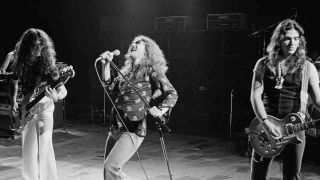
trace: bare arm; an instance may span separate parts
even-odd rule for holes
[[[256,64],[256,66],[253,75],[250,100],[253,110],[256,116],[259,118],[260,122],[264,124],[271,135],[275,137],[281,137],[281,133],[279,127],[277,127],[268,120],[267,112],[266,112],[264,104],[262,99],[262,95],[264,91],[264,84],[263,77],[261,69],[260,70]]]
[[[104,81],[108,81],[110,78],[111,77],[110,72],[110,63],[103,61],[102,64],[102,78]]]
[[[100,55],[100,57],[104,59],[102,61],[101,59],[102,65],[101,64],[102,70],[101,75],[103,82],[103,86],[111,93],[117,92],[115,91],[117,90],[116,86],[119,81],[119,76],[115,77],[114,73],[111,72],[110,65],[110,61],[112,61],[114,55],[108,51],[107,51]]]
[[[255,114],[259,119],[263,119],[267,118],[267,114],[262,100],[262,96],[264,88],[263,81],[261,77],[257,76],[256,72],[254,72],[252,81],[251,94],[250,99],[253,110]]]
[[[6,70],[8,66],[13,59],[14,57],[13,52],[11,52],[7,54],[6,58],[1,67],[1,69],[0,69],[2,74],[6,74]]]
[[[12,108],[12,112],[16,112],[18,108],[17,100],[18,86],[18,80],[11,80],[10,83],[10,97]]]
[[[108,51],[107,51],[100,55],[100,57],[104,60],[100,61],[102,62],[102,78],[104,81],[108,81],[110,78],[111,77],[110,72],[110,63],[108,62],[112,61],[114,54]]]
[[[310,96],[313,102],[314,106],[320,110],[320,95],[319,80],[319,76],[317,72],[317,70],[314,65],[310,63],[309,80],[310,87],[311,87],[309,91]]]

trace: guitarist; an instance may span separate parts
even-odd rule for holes
[[[45,91],[46,96],[37,103],[31,111],[32,112],[31,119],[27,124],[22,133],[22,177],[26,180],[33,180],[37,179],[46,180],[57,180],[57,175],[56,164],[52,140],[54,102],[61,100],[66,96],[67,92],[66,88],[63,85],[56,89],[45,86],[41,89]],[[24,105],[32,100],[41,90],[40,86],[58,79],[59,74],[55,65],[56,59],[56,55],[53,43],[51,39],[43,30],[32,28],[30,28],[23,33],[19,41],[20,44],[17,51],[17,59],[14,68],[14,73],[10,84],[11,88],[12,112],[14,116],[17,116],[19,109],[17,101],[18,82],[21,86],[23,95],[25,95],[20,105]]]
[[[296,113],[300,112],[300,106],[308,98],[300,99],[302,78],[302,66],[309,66],[309,71],[307,71],[308,91],[315,106],[318,108],[320,107],[320,97],[319,80],[316,68],[310,61],[306,54],[306,42],[303,29],[295,20],[287,19],[278,24],[271,37],[270,42],[267,48],[267,56],[258,60],[253,71],[253,76],[251,92],[251,103],[256,116],[260,119],[260,123],[262,123],[269,135],[275,138],[281,137],[280,129],[268,120],[267,115],[271,115],[280,119],[291,113]],[[287,144],[279,156],[282,158],[283,165],[282,167],[283,179],[288,180],[299,180],[301,177],[300,173],[305,144],[305,135],[303,130],[299,135],[304,141],[298,144]],[[267,176],[268,170],[273,158],[269,158],[261,157],[257,152],[253,151],[251,161],[251,180],[265,180]]]

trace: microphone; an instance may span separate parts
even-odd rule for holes
[[[119,56],[120,55],[120,51],[117,49],[109,53],[113,56]],[[107,58],[102,56],[107,52],[107,51],[103,53],[95,60],[98,61],[103,61]]]

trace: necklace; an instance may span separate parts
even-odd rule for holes
[[[283,86],[284,78],[283,78],[286,74],[289,69],[290,68],[286,66],[284,61],[284,63],[279,62],[278,64],[278,68],[276,80],[276,84],[275,88],[277,89],[281,89]]]

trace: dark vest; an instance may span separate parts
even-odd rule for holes
[[[302,68],[300,67],[292,73],[287,73],[284,77],[283,87],[280,89],[275,89],[276,83],[275,79],[276,75],[267,67],[265,67],[264,84],[264,90],[263,99],[267,114],[272,115],[279,118],[283,118],[290,113],[297,113],[300,109],[300,101],[301,103],[300,96],[301,91],[302,73]]]

